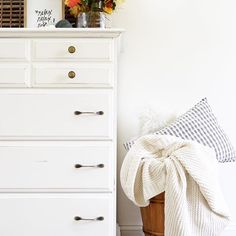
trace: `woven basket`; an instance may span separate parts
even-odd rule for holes
[[[0,28],[7,28],[11,27],[18,28],[24,27],[25,21],[25,0],[0,0]]]
[[[149,206],[142,208],[140,208],[143,222],[143,231],[145,235],[146,236],[164,236],[164,201],[165,197],[164,193],[161,194],[151,199],[150,202]]]

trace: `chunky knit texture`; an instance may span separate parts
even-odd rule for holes
[[[217,163],[214,151],[208,147],[192,141],[187,141],[173,136],[159,135],[147,135],[138,139],[127,154],[123,163],[121,171],[121,184],[126,195],[131,200],[138,206],[144,207],[148,205],[151,198],[165,191],[165,236],[219,236],[229,221],[229,215],[228,210],[219,187],[217,176]]]

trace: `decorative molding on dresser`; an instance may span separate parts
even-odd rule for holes
[[[121,29],[1,29],[0,34],[0,107],[1,111],[0,124],[0,235],[9,236],[17,235],[22,236],[79,236],[116,236],[116,180],[117,104],[117,69]]]
[[[112,28],[110,29],[88,28],[81,29],[75,28],[58,28],[54,29],[50,28],[43,29],[45,28],[40,28],[36,29],[32,28],[1,28],[0,31],[0,37],[3,38],[33,38],[31,37],[44,38],[48,37],[51,38],[104,38],[117,38],[122,34],[124,30],[122,29],[116,29]]]

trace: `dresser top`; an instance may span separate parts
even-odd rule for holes
[[[84,29],[74,28],[42,28],[38,29],[30,28],[1,28],[0,31],[0,38],[12,38],[41,37],[56,37],[54,38],[61,37],[59,38],[67,37],[74,38],[81,37],[88,38],[86,37],[103,38],[114,38],[119,37],[119,35],[125,30],[121,29],[112,28],[110,29],[104,29],[88,28]]]

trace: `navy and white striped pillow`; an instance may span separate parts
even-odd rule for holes
[[[227,162],[236,161],[236,155],[235,150],[225,133],[218,124],[217,120],[215,116],[212,112],[211,108],[208,103],[206,98],[204,98],[190,110],[181,116],[174,122],[168,126],[156,132],[155,134],[170,135],[176,136],[185,139],[196,141],[202,144],[210,147],[214,149],[216,153],[216,157],[219,162]],[[124,144],[125,147],[128,151],[136,140],[132,140]]]

